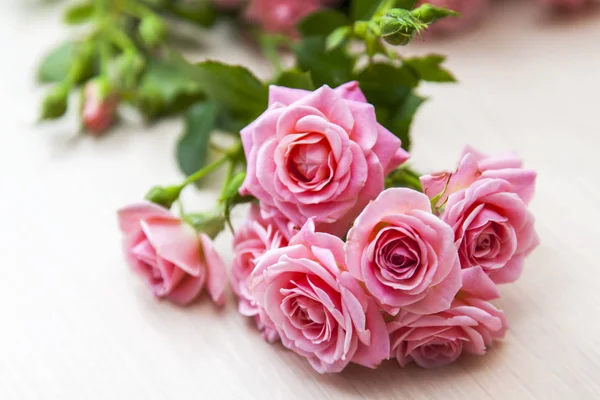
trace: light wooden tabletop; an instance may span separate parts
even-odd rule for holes
[[[353,366],[340,375],[319,376],[302,359],[280,347],[267,345],[247,320],[236,313],[233,300],[220,312],[207,301],[183,310],[154,300],[123,262],[114,209],[139,198],[154,183],[176,183],[180,177],[171,153],[181,127],[179,120],[165,121],[150,128],[130,123],[102,139],[73,138],[74,120],[39,128],[32,124],[41,93],[31,78],[40,53],[65,36],[56,7],[35,8],[36,1],[0,1],[0,106],[2,129],[0,133],[0,268],[0,399],[308,399],[360,398],[377,399],[600,399],[600,188],[600,12],[554,20],[528,2],[500,1],[483,29],[451,41],[425,43],[411,48],[411,52],[433,51],[449,54],[448,64],[462,82],[458,85],[428,86],[422,92],[432,97],[419,114],[414,127],[414,165],[426,171],[453,166],[463,145],[469,143],[485,151],[516,150],[539,175],[537,194],[532,204],[542,245],[528,258],[522,280],[504,288],[498,305],[504,309],[513,327],[505,340],[483,357],[466,357],[451,367],[433,371],[411,368],[401,370],[392,362],[375,371]],[[208,38],[201,56],[241,62],[263,75],[269,70],[258,55],[233,43],[222,28]],[[213,189],[187,195],[200,209],[217,196]],[[230,236],[219,237],[218,246],[230,259]]]

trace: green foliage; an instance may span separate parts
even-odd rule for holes
[[[255,198],[251,196],[244,196],[240,195],[239,191],[246,177],[246,171],[241,171],[229,181],[227,186],[223,192],[220,200],[224,207],[224,216],[231,230],[233,231],[232,225],[230,219],[231,211],[236,205],[250,202],[255,200]]]
[[[377,9],[384,0],[352,0],[351,5],[351,15],[352,19],[356,21],[361,20],[365,21],[370,19],[373,15]]]
[[[185,130],[177,145],[177,158],[180,169],[188,176],[199,170],[206,164],[210,137],[215,125],[217,113],[217,107],[212,102],[201,102],[189,108],[186,114],[185,123]]]
[[[355,63],[355,59],[347,53],[346,49],[340,48],[327,52],[325,46],[325,37],[310,37],[303,40],[293,46],[293,50],[296,55],[298,67],[305,71],[310,71],[315,86],[319,87],[326,84],[332,87],[336,87],[351,80],[353,76],[353,71]]]
[[[182,188],[181,186],[169,186],[167,187],[155,186],[148,191],[145,196],[145,199],[151,202],[164,207],[170,209],[173,203],[178,199],[181,192]]]
[[[200,25],[208,27],[214,24],[218,16],[217,10],[215,8],[212,1],[194,1],[178,0],[180,1],[168,0],[168,8],[171,13],[177,16]]]
[[[93,15],[95,8],[93,2],[87,1],[88,2],[77,3],[68,7],[64,15],[64,21],[68,24],[74,25],[84,23],[89,21]]]
[[[280,74],[274,84],[280,86],[291,88],[301,89],[308,90],[314,90],[315,88],[310,72],[304,72],[293,69],[285,71]]]
[[[75,58],[76,50],[79,46],[72,42],[65,42],[48,53],[44,58],[39,66],[37,75],[40,82],[45,83],[53,83],[60,82],[66,79],[72,64]]]
[[[148,118],[152,118],[162,114],[185,110],[191,104],[197,101],[203,97],[202,91],[200,85],[191,77],[187,74],[185,69],[181,68],[178,63],[153,58],[149,60],[144,72],[140,80],[137,92],[136,103]]]
[[[441,65],[444,61],[446,57],[439,55],[433,54],[425,56],[406,59],[404,62],[417,73],[421,80],[433,82],[456,82],[456,80],[452,74]]]
[[[206,96],[218,105],[227,114],[234,118],[251,122],[267,108],[268,98],[268,91],[266,86],[247,69],[241,66],[234,66],[215,61],[205,61],[186,69],[191,77],[199,85]]]
[[[419,82],[419,78],[411,68],[384,63],[375,63],[368,66],[356,77],[369,102],[375,106],[378,121],[403,141],[403,148],[408,150],[410,146],[409,128],[413,118],[419,106],[425,100],[413,92]]]
[[[326,50],[330,51],[339,47],[343,45],[351,38],[352,34],[352,28],[349,26],[341,26],[333,31],[327,36],[326,43]]]
[[[422,186],[419,178],[419,174],[414,171],[410,168],[404,165],[399,167],[393,171],[386,177],[385,184],[386,188],[395,187],[405,187],[413,189],[422,192]]]
[[[318,36],[326,36],[328,35],[338,28],[350,25],[350,21],[346,15],[338,11],[330,9],[326,9],[321,11],[310,14],[299,23],[297,27],[298,31],[303,37]]]

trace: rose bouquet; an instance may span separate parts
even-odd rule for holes
[[[418,8],[395,8],[395,1],[381,1],[373,10],[364,2],[361,17],[335,24],[316,13],[301,22],[298,65],[280,73],[268,89],[247,70],[207,61],[195,67],[212,84],[207,101],[194,110],[203,126],[201,139],[207,143],[220,117],[234,127],[242,122],[234,146],[218,149],[221,157],[188,176],[180,185],[152,187],[144,202],[124,207],[118,213],[127,261],[147,283],[154,295],[185,306],[206,290],[217,305],[223,303],[227,281],[238,299],[238,312],[254,320],[267,342],[279,342],[305,359],[320,373],[340,372],[351,362],[375,369],[384,360],[394,358],[402,367],[412,362],[424,367],[440,367],[456,360],[463,353],[481,354],[508,330],[507,318],[490,301],[499,297],[498,285],[515,281],[521,273],[525,258],[539,244],[528,204],[533,195],[536,173],[523,168],[519,158],[511,154],[489,156],[467,146],[455,170],[421,176],[407,166],[411,110],[419,99],[411,90],[421,80],[451,80],[439,57],[402,58],[382,43],[404,44],[437,19],[452,13],[426,4]],[[227,171],[217,205],[200,213],[189,213],[179,197],[184,188],[226,165]],[[211,241],[228,225],[233,232],[233,262],[229,272]],[[229,219],[232,208],[249,202],[249,213],[241,226],[233,227]],[[179,216],[170,210],[178,202]],[[364,50],[354,53],[358,41]],[[198,164],[198,152],[189,158]]]

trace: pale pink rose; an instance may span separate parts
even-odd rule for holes
[[[377,122],[374,107],[367,103],[356,82],[351,82],[334,89],[324,86],[314,92],[275,86],[271,86],[269,92],[269,108],[253,123],[240,131],[248,163],[246,179],[240,192],[250,194],[260,199],[263,216],[268,219],[290,221],[297,226],[302,226],[308,218],[315,218],[317,229],[340,236],[344,235],[354,219],[370,200],[374,199],[384,188],[384,176],[410,156],[401,147],[401,141]]]
[[[520,276],[525,258],[540,243],[534,228],[534,217],[520,197],[512,192],[512,186],[508,181],[496,178],[477,179],[471,186],[450,195],[441,218],[451,226],[454,232],[462,268],[480,265],[495,283],[507,283],[515,281]]]
[[[424,194],[410,189],[402,188],[394,188],[383,191],[377,199],[369,204],[356,220],[348,235],[346,246],[346,257],[348,268],[352,275],[364,283],[367,289],[385,311],[393,315],[397,314],[401,308],[412,313],[427,314],[437,312],[448,308],[461,286],[459,261],[452,230],[447,224],[432,214],[430,201]]]
[[[460,12],[460,16],[456,17],[450,17],[439,20],[430,25],[426,32],[429,35],[447,35],[464,30],[474,25],[481,20],[488,8],[490,0],[418,0],[417,6],[426,3]]]
[[[582,8],[590,4],[592,0],[538,0],[539,3],[545,6],[554,7],[559,9],[568,10],[574,11]]]
[[[455,172],[446,171],[429,175],[425,175],[420,178],[424,193],[432,199],[438,195],[442,194],[437,203],[437,207],[442,207],[451,194],[468,187],[478,179],[497,178],[506,180],[511,186],[511,191],[515,193],[527,204],[532,200],[535,191],[536,171],[522,168],[522,160],[515,153],[506,153],[493,156],[489,156],[467,145],[462,153],[461,160]]]
[[[87,84],[84,89],[82,110],[81,111],[82,122],[86,129],[92,134],[99,135],[111,127],[116,118],[116,113],[119,103],[119,97],[116,93],[108,94],[103,94],[98,82],[92,81]]]
[[[232,288],[238,298],[238,304],[239,312],[245,316],[254,317],[258,327],[269,342],[275,341],[278,337],[275,331],[261,321],[258,311],[258,307],[249,289],[250,277],[256,265],[255,260],[268,250],[287,246],[287,240],[274,225],[268,223],[261,217],[259,207],[253,204],[251,207],[249,216],[245,223],[236,230],[233,239],[234,257],[231,272],[231,282]]]
[[[402,367],[414,362],[423,368],[438,368],[452,363],[465,351],[472,354],[483,355],[495,339],[503,338],[508,328],[508,324],[503,312],[494,307],[488,301],[499,297],[495,285],[479,267],[473,267],[462,271],[463,288],[448,310],[431,315],[420,315],[402,311],[388,324],[391,346],[391,358],[395,358]]]
[[[271,327],[277,330],[284,346],[307,358],[314,369],[321,373],[341,371],[350,361],[373,369],[389,356],[389,339],[384,320],[375,301],[364,292],[360,285],[349,273],[344,271],[345,266],[343,242],[337,237],[324,233],[315,233],[314,221],[308,220],[299,233],[293,237],[288,247],[269,250],[257,260],[257,266],[252,275],[251,290],[260,308],[259,313],[267,316],[263,321],[270,320]]]
[[[190,226],[164,208],[149,202],[144,202],[128,206],[118,211],[119,224],[124,236],[124,247],[127,260],[134,270],[140,274],[156,297],[168,299],[180,305],[185,305],[196,299],[206,285],[209,293],[216,304],[224,303],[224,291],[227,279],[225,265],[215,249],[210,238],[203,233],[199,234]]]

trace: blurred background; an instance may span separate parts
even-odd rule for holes
[[[424,84],[419,91],[429,99],[418,112],[413,123],[413,165],[424,172],[452,167],[463,146],[468,143],[487,152],[514,150],[539,174],[536,198],[532,204],[542,245],[529,259],[521,281],[503,289],[501,305],[511,319],[512,331],[502,345],[481,359],[469,358],[441,371],[382,369],[376,372],[353,367],[337,376],[316,376],[304,362],[279,348],[274,352],[241,316],[202,304],[181,310],[164,303],[157,305],[127,268],[121,256],[115,209],[140,197],[154,184],[178,182],[182,176],[173,153],[184,122],[178,114],[153,120],[152,124],[132,106],[122,108],[119,123],[97,135],[82,133],[79,107],[70,107],[64,118],[39,124],[40,106],[50,86],[38,84],[38,66],[48,51],[86,27],[63,24],[64,1],[0,1],[0,111],[0,207],[4,211],[0,228],[1,269],[0,314],[4,316],[0,338],[0,399],[130,398],[158,399],[185,396],[244,399],[249,398],[498,398],[585,399],[600,398],[600,341],[597,246],[600,223],[598,176],[600,65],[600,8],[592,5],[576,10],[556,9],[532,0],[495,0],[463,30],[423,36],[401,50],[407,55],[437,53],[447,55],[446,68],[456,76],[458,84]],[[269,76],[272,69],[253,40],[238,32],[230,18],[209,29],[198,29],[189,23],[177,27],[186,39],[177,41],[178,50],[194,61],[209,58],[245,65],[260,77]],[[218,191],[209,185],[201,191],[185,192],[192,203],[207,204],[217,198]],[[223,255],[228,258],[231,235],[223,234],[216,241]]]

